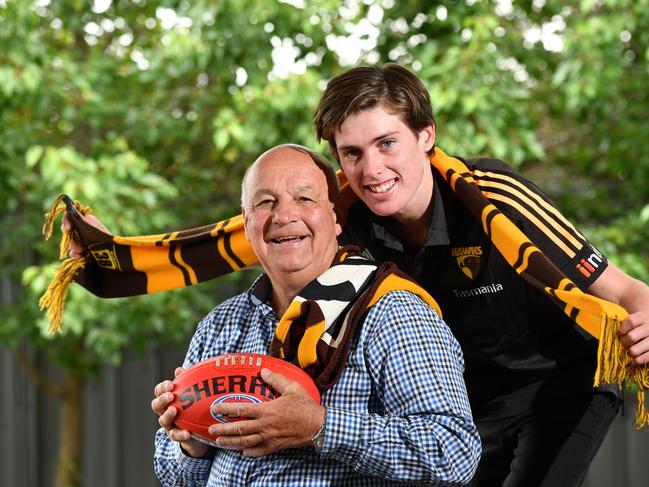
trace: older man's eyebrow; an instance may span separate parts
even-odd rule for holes
[[[305,184],[307,185],[298,186],[295,191],[295,192],[299,194],[308,193],[317,193],[319,192],[317,187],[311,184]],[[259,188],[252,196],[252,200],[261,196],[271,196],[275,197],[275,191],[269,188]]]
[[[303,192],[316,191],[317,189],[312,185],[302,185],[304,186],[299,186],[297,189],[298,192]]]
[[[273,191],[271,189],[267,188],[259,188],[252,196],[252,198],[255,198],[261,195],[273,195]]]
[[[314,200],[329,199],[329,190],[328,186],[312,185],[305,185],[297,188],[296,195],[300,196],[301,195],[307,196]]]

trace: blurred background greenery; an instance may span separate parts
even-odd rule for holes
[[[107,363],[118,364],[125,350],[143,350],[159,342],[184,343],[198,319],[223,298],[246,286],[252,273],[240,273],[185,290],[127,299],[101,300],[72,285],[60,334],[52,336],[36,302],[54,273],[57,245],[41,239],[42,215],[62,191],[91,206],[104,223],[119,235],[147,234],[201,225],[238,213],[239,182],[246,165],[272,144],[293,142],[311,146],[330,156],[325,145],[317,146],[310,119],[327,80],[353,65],[398,62],[412,69],[429,87],[437,121],[437,142],[446,152],[468,157],[481,155],[502,158],[536,181],[613,262],[637,278],[649,282],[649,153],[643,150],[649,134],[649,0],[516,1],[502,0],[348,0],[344,1],[274,0],[167,0],[0,0],[0,267],[0,341],[46,390],[62,399]],[[34,368],[20,348],[26,343],[45,354],[51,366],[61,368],[64,380],[54,385]]]

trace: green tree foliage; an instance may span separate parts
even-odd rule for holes
[[[641,143],[649,137],[649,125],[645,122],[649,101],[649,2],[645,0],[587,0],[570,2],[547,0],[518,2],[469,0],[437,2],[397,2],[385,15],[376,51],[367,60],[394,61],[411,66],[428,85],[436,113],[439,145],[452,153],[464,155],[490,155],[505,159],[533,177],[557,202],[562,209],[623,269],[646,282],[649,278],[649,159]]]
[[[250,281],[251,273],[231,276],[191,289],[121,300],[99,300],[72,285],[60,334],[50,336],[37,302],[53,273],[57,246],[41,241],[42,214],[61,191],[87,204],[115,233],[133,235],[201,225],[238,212],[239,180],[248,162],[276,143],[295,142],[316,147],[310,119],[326,81],[354,63],[401,62],[415,71],[429,87],[437,120],[437,142],[445,151],[465,156],[488,155],[505,159],[533,177],[615,262],[640,279],[649,280],[649,157],[642,148],[649,135],[645,114],[649,112],[649,2],[645,0],[520,1],[468,0],[427,1],[421,0],[271,1],[237,0],[207,1],[134,0],[102,1],[0,0],[0,217],[0,264],[3,268],[0,343],[16,351],[26,339],[75,379],[96,371],[105,362],[118,363],[125,346],[140,348],[164,340],[184,340],[209,308]]]

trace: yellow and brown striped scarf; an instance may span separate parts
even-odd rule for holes
[[[89,213],[89,208],[61,194],[46,215],[44,230],[46,238],[51,236],[53,220],[67,208],[75,229],[63,237],[61,244],[61,263],[52,282],[40,301],[41,308],[47,308],[52,332],[59,329],[67,287],[74,280],[99,297],[117,297],[144,294],[192,285],[254,264],[258,260],[244,234],[242,216],[198,228],[165,234],[131,237],[109,235],[84,222],[79,215]],[[644,393],[649,389],[649,366],[634,366],[616,336],[616,331],[628,313],[621,307],[583,292],[552,263],[490,200],[476,183],[471,172],[464,163],[436,148],[430,162],[446,180],[454,192],[481,223],[485,232],[510,265],[529,283],[542,290],[569,316],[587,332],[599,339],[598,362],[594,385],[634,383],[639,388],[636,426],[641,427],[649,425]],[[343,174],[339,172],[341,195],[336,208],[341,217],[357,199],[349,187]],[[90,250],[84,259],[67,259],[67,242],[71,237]]]
[[[441,315],[438,304],[424,289],[403,273],[392,263],[379,264],[360,257],[360,249],[353,246],[346,246],[338,251],[332,267],[306,286],[294,299],[280,320],[270,347],[270,354],[295,364],[307,372],[314,380],[319,390],[323,393],[337,382],[345,366],[352,340],[370,308],[384,295],[395,290],[406,290],[418,296]]]

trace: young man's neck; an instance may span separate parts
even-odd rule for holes
[[[421,205],[422,201],[420,199],[419,208],[410,208],[410,212],[403,212],[392,216],[389,220],[389,228],[404,245],[407,248],[418,250],[424,245],[432,219],[435,187],[432,171],[428,170],[424,175],[424,180],[419,190],[425,198],[423,201],[425,206]]]
[[[405,218],[399,218],[395,216],[389,219],[388,227],[403,244],[405,248],[409,249],[418,250],[424,246],[432,218],[433,202],[432,194],[429,204],[425,211],[417,217]]]

